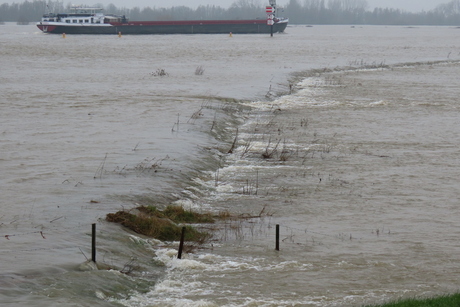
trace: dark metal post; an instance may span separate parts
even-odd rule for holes
[[[280,233],[279,228],[279,224],[277,224],[276,227],[276,248],[274,248],[278,251],[280,250],[279,247],[279,237]]]
[[[276,0],[269,0],[269,3],[272,8],[272,17],[274,18],[271,18],[271,37],[273,37],[274,26],[273,25],[275,18],[276,13],[276,9],[277,5],[276,4]]]
[[[186,227],[182,227],[182,230],[180,242],[178,254],[178,259],[181,259],[184,242],[185,232]]]
[[[94,222],[92,225],[92,261],[95,262],[96,262],[96,225]]]

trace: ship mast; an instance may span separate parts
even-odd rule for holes
[[[270,36],[273,37],[273,32],[274,22],[276,11],[276,0],[269,0],[269,3],[272,8],[272,13],[269,18],[270,19],[271,19],[269,23],[270,25]]]
[[[273,6],[273,15],[277,14],[276,13],[276,0],[269,0],[269,3],[272,8]]]

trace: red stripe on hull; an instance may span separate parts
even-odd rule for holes
[[[56,26],[48,25],[44,25],[38,24],[37,26],[41,31],[46,32],[44,33],[50,32],[52,33],[56,28]]]

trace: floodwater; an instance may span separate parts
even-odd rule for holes
[[[452,27],[289,26],[284,34],[266,35],[75,36],[43,35],[34,26],[0,25],[0,144],[1,194],[0,232],[3,242],[1,250],[0,301],[3,305],[60,306],[359,306],[403,297],[430,296],[458,291],[459,277],[459,153],[460,134],[459,113],[460,30]],[[105,214],[149,203],[161,207],[172,203],[203,212],[227,212],[244,217],[216,227],[214,240],[177,260],[177,242],[156,242],[104,221]],[[97,223],[97,262],[113,270],[91,270],[83,264],[91,254],[91,223]],[[280,225],[280,251],[275,251],[275,224]]]

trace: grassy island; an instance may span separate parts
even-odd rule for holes
[[[164,241],[177,241],[180,239],[182,226],[180,224],[191,224],[214,223],[214,217],[210,214],[205,214],[194,212],[190,210],[186,210],[180,206],[167,206],[164,210],[160,210],[154,206],[141,206],[128,211],[124,210],[107,214],[106,219],[110,222],[118,223],[140,234]],[[195,227],[187,225],[186,230],[185,240],[201,243],[211,237],[211,233],[200,231]]]

